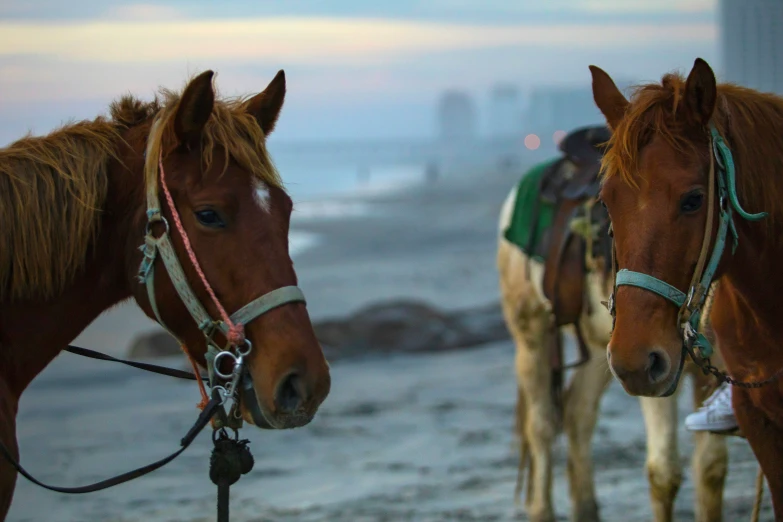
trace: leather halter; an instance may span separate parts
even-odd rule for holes
[[[725,249],[727,236],[730,231],[733,239],[731,254],[736,251],[739,239],[733,218],[733,211],[747,221],[758,221],[768,216],[766,212],[752,214],[745,211],[738,200],[736,189],[735,167],[731,151],[714,125],[710,124],[710,168],[708,184],[708,206],[704,237],[700,254],[687,294],[662,280],[650,275],[625,269],[617,270],[617,263],[614,242],[612,244],[612,255],[614,270],[616,274],[615,285],[607,306],[614,320],[616,316],[615,295],[618,287],[624,285],[633,286],[650,291],[664,298],[679,308],[678,319],[678,326],[683,342],[683,355],[677,376],[670,389],[662,396],[669,396],[675,392],[681,374],[686,352],[695,360],[696,355],[702,359],[708,359],[713,352],[713,348],[705,336],[699,332],[699,320],[706,297]],[[713,227],[716,190],[716,179],[719,202],[718,230],[711,256],[705,267],[707,253],[712,240],[711,233]]]
[[[147,222],[144,243],[139,249],[144,253],[137,279],[146,286],[150,304],[159,324],[183,345],[177,335],[166,326],[160,314],[155,295],[154,277],[155,273],[154,260],[160,258],[181,300],[205,337],[207,345],[206,360],[210,386],[220,392],[224,402],[229,398],[233,399],[236,408],[238,392],[244,369],[244,359],[252,350],[252,343],[246,339],[239,343],[230,341],[222,347],[217,345],[213,335],[219,331],[229,338],[229,325],[225,320],[212,318],[193,291],[182,268],[170,238],[168,221],[162,216],[158,191],[160,159],[160,139],[163,125],[159,116],[152,125],[145,154],[145,170],[147,197]],[[230,315],[230,323],[244,325],[258,317],[280,306],[295,302],[306,302],[303,292],[296,286],[284,286],[262,295]],[[222,373],[220,359],[228,358],[234,363],[231,373]],[[158,237],[152,231],[153,225],[163,223],[165,229]],[[226,382],[222,386],[218,384],[218,379]],[[176,207],[170,211],[176,214]]]

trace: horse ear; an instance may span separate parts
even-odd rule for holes
[[[181,97],[174,119],[174,130],[180,144],[190,145],[198,142],[205,125],[213,110],[215,95],[212,84],[213,71],[208,70],[194,78],[185,89]]]
[[[605,117],[610,128],[614,130],[622,119],[629,104],[614,82],[608,74],[597,66],[591,65],[589,66],[592,76],[592,85],[594,101]]]
[[[706,125],[712,117],[716,106],[717,96],[717,90],[716,79],[713,71],[706,61],[700,58],[697,58],[686,82],[685,91],[683,102],[689,114],[695,122],[700,125]]]
[[[264,91],[256,95],[246,102],[246,111],[254,116],[265,135],[269,135],[274,129],[284,102],[286,91],[286,83],[284,70],[280,70],[269,84]]]

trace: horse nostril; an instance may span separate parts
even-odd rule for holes
[[[649,359],[647,369],[650,380],[654,383],[658,382],[664,378],[669,371],[668,364],[664,355],[658,351],[651,351],[648,356]]]
[[[296,411],[301,407],[305,400],[305,395],[304,383],[298,373],[292,372],[282,379],[277,387],[276,398],[276,404],[277,408],[280,413],[292,413]]]

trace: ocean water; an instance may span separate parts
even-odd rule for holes
[[[369,199],[376,195],[403,190],[422,182],[425,176],[426,165],[414,163],[370,166],[348,164],[317,167],[306,161],[284,160],[275,162],[285,185],[294,202],[291,230],[289,234],[289,247],[292,258],[317,245],[320,240],[319,235],[297,229],[297,223],[315,220],[338,219],[367,215],[372,211]]]
[[[424,180],[426,164],[408,163],[366,166],[349,163],[327,166],[315,166],[306,160],[298,161],[276,161],[277,168],[283,179],[285,186],[295,203],[331,200],[338,198],[352,198],[358,196],[369,196],[380,193],[404,188]]]
[[[291,230],[289,233],[289,252],[292,258],[296,258],[301,253],[317,245],[320,241],[319,235],[305,231]]]

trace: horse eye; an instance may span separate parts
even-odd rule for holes
[[[695,191],[686,195],[683,199],[680,206],[681,212],[686,213],[694,213],[700,209],[703,203],[704,198],[704,194],[700,191]]]
[[[225,228],[225,223],[216,211],[209,209],[201,210],[195,212],[196,217],[200,224],[207,227],[212,228]]]

